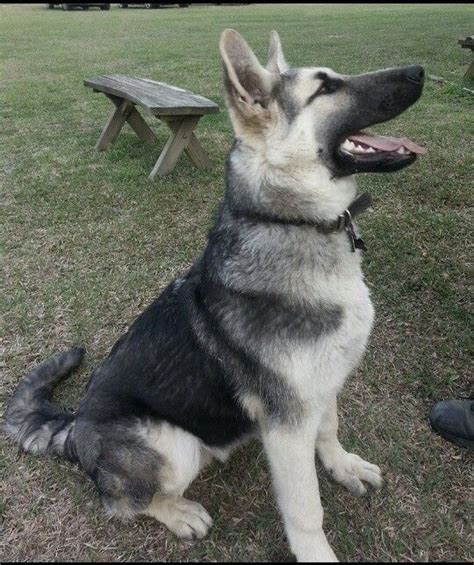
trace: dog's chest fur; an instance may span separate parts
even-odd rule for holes
[[[333,331],[313,338],[304,343],[296,344],[290,356],[282,356],[279,362],[287,379],[298,392],[299,397],[308,402],[311,407],[315,405],[324,409],[328,397],[338,392],[351,372],[358,364],[364,352],[372,326],[374,313],[368,290],[361,277],[351,280],[325,280],[320,278],[315,281],[315,300],[320,300],[325,294],[327,301],[331,300],[341,308],[342,313],[338,327]]]
[[[351,371],[357,366],[363,354],[373,323],[374,312],[368,289],[364,282],[360,266],[360,251],[356,255],[350,251],[348,239],[344,232],[331,238],[330,242],[318,235],[315,236],[315,246],[327,246],[325,258],[318,253],[318,264],[301,269],[301,282],[297,287],[303,300],[309,303],[321,303],[337,307],[341,313],[338,325],[326,332],[309,339],[307,343],[296,344],[287,364],[282,361],[287,376],[297,389],[301,397],[316,403],[324,402],[328,395],[338,391]]]
[[[278,375],[300,402],[301,406],[311,410],[319,405],[324,406],[328,396],[339,390],[362,356],[373,322],[373,308],[360,266],[360,252],[352,253],[346,233],[323,235],[310,226],[284,226],[276,224],[264,224],[234,219],[224,205],[218,225],[220,229],[211,240],[212,256],[219,268],[214,274],[220,285],[235,295],[232,312],[222,318],[223,327],[274,374]],[[244,407],[250,412],[257,413],[258,399],[244,394]]]

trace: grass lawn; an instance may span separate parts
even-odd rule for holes
[[[407,170],[389,175],[359,176],[360,189],[374,194],[374,213],[362,215],[360,222],[368,247],[364,265],[376,308],[376,324],[364,362],[345,388],[340,403],[342,444],[383,468],[386,484],[380,492],[359,500],[319,473],[327,536],[341,560],[473,560],[468,504],[472,465],[468,453],[431,433],[427,417],[434,401],[469,394],[470,300],[468,270],[472,254],[473,96],[459,86],[472,54],[458,45],[456,40],[472,33],[473,5],[304,5],[192,6],[187,9],[146,10],[74,11],[48,10],[45,5],[0,6],[1,62],[0,151],[2,270],[2,373],[0,410],[23,374],[49,355],[79,343],[89,351],[84,367],[57,391],[57,401],[72,410],[77,406],[90,370],[103,359],[116,339],[172,277],[186,269],[203,246],[223,189],[224,163],[233,138],[223,100],[217,42],[224,27],[236,27],[264,59],[270,30],[278,29],[290,64],[328,66],[342,73],[355,74],[384,67],[421,63],[429,74],[446,77],[451,83],[427,82],[420,102],[395,121],[372,130],[410,138],[430,148],[428,154]],[[179,542],[160,525],[147,517],[126,525],[106,518],[92,486],[79,468],[59,459],[36,458],[23,453],[1,434],[0,439],[1,560],[145,561],[150,560],[283,560],[291,558],[274,501],[265,456],[256,442],[237,452],[226,465],[212,465],[192,486],[187,496],[204,504],[216,521],[209,537],[191,546]],[[197,134],[215,162],[213,172],[197,171],[184,157],[170,176],[151,183],[147,178],[161,148],[143,144],[126,125],[111,151],[98,154],[93,149],[112,104],[103,96],[81,86],[84,78],[113,72],[148,77],[185,87],[218,102],[222,112],[202,119]],[[168,135],[163,126],[156,129],[161,145]]]

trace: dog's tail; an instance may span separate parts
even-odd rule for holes
[[[82,348],[74,348],[52,357],[38,366],[29,374],[22,379],[10,400],[4,415],[4,428],[26,451],[36,454],[54,453],[75,461],[76,457],[73,440],[69,436],[74,426],[74,416],[61,410],[50,401],[53,388],[80,364],[85,352]]]

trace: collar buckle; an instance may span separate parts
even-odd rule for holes
[[[343,213],[338,216],[338,219],[336,228],[338,231],[342,231],[343,229],[347,229],[346,230],[352,226],[352,216],[349,210],[347,208]]]

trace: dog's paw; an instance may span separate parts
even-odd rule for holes
[[[288,530],[289,539],[291,540],[292,550],[298,562],[315,563],[323,563],[338,562],[337,558],[329,544],[327,539],[322,529],[318,531],[304,530],[294,530],[291,525]]]
[[[169,530],[181,539],[188,540],[201,539],[206,535],[213,522],[211,517],[201,504],[193,502],[181,497],[171,498],[162,499],[149,514],[159,521],[166,525]]]
[[[375,489],[381,489],[383,482],[381,471],[379,467],[364,460],[356,454],[350,453],[344,451],[331,461],[326,461],[325,466],[335,480],[347,488],[354,496],[362,496],[367,493],[367,489],[364,483],[366,483]]]

